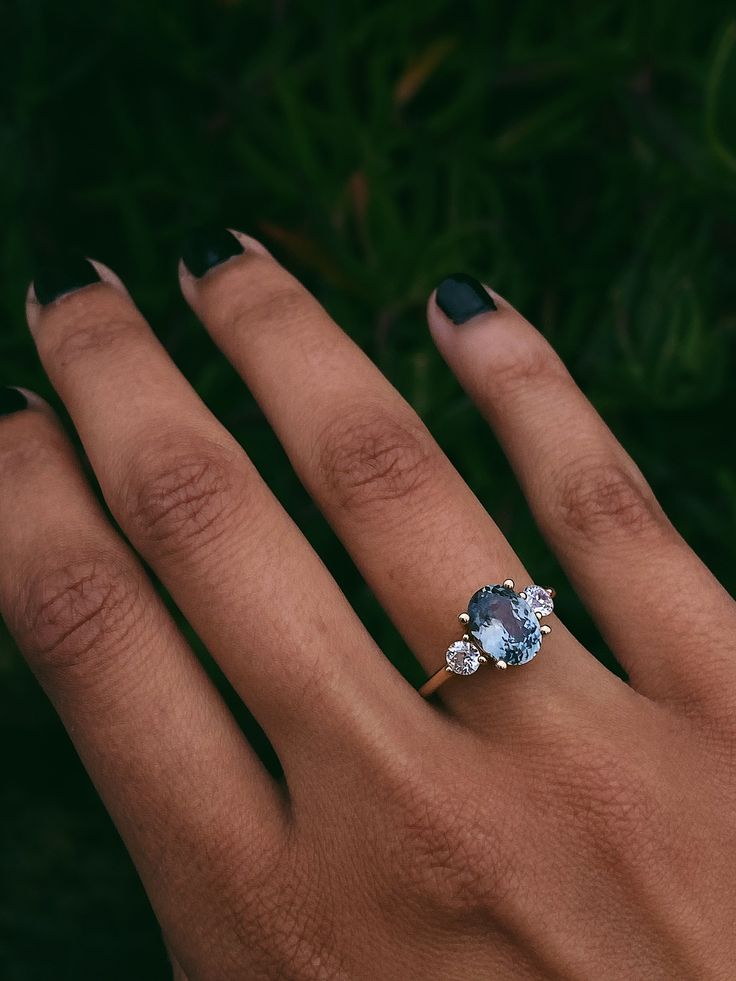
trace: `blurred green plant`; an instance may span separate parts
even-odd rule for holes
[[[59,6],[49,0],[5,0],[0,41],[0,354],[4,382],[32,386],[57,404],[28,339],[23,316],[23,294],[37,258],[78,251],[99,258],[118,270],[183,372],[245,447],[331,568],[389,657],[416,681],[416,666],[299,484],[259,411],[181,300],[174,277],[180,242],[194,223],[217,222],[257,234],[301,277],[421,413],[446,451],[541,580],[560,581],[561,575],[539,538],[502,455],[429,342],[424,321],[425,298],[442,275],[461,269],[482,276],[543,329],[649,478],[676,524],[731,589],[735,590],[736,468],[733,457],[736,212],[736,25],[731,4],[624,0],[568,3],[425,0],[422,5],[330,0],[158,3],[130,0],[103,7],[89,0]],[[133,871],[63,732],[7,636],[0,637],[1,723],[6,756],[0,800],[2,826],[0,948],[3,981],[163,978],[168,975],[157,931]],[[560,598],[570,627],[606,661],[610,658],[569,588]]]

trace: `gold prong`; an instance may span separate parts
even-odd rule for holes
[[[542,616],[543,615],[539,612],[535,612],[535,614],[538,620],[541,620]]]
[[[449,673],[453,673],[453,670],[449,665],[445,667],[445,671]]]
[[[495,662],[495,667],[500,670],[506,670],[507,668],[507,664],[504,660],[499,660]]]
[[[548,635],[551,631],[552,627],[546,624],[545,624],[540,626],[540,630],[541,634],[546,635]]]
[[[556,590],[552,587],[546,587],[545,590],[552,599],[554,599],[556,595]]]
[[[462,640],[466,642],[470,641],[470,638],[468,634],[463,634],[462,639]]]
[[[463,612],[458,615],[458,619],[460,623],[465,624],[469,623],[470,618],[468,612]]]
[[[479,655],[479,663],[487,663],[488,659],[485,655]]]
[[[503,586],[509,589],[514,589],[514,580],[512,579],[507,579],[503,581]]]
[[[525,591],[520,591],[518,595],[519,595],[519,597],[525,600],[527,599],[527,595]]]

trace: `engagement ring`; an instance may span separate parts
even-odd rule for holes
[[[467,606],[467,611],[459,614],[458,619],[468,629],[462,638],[450,645],[445,656],[446,663],[419,690],[420,695],[427,697],[454,674],[465,675],[475,673],[482,664],[493,662],[498,669],[524,664],[535,657],[541,646],[543,636],[550,632],[551,626],[538,622],[553,612],[555,590],[531,584],[517,593],[514,589],[514,580],[508,579],[501,584],[485,585],[474,593]]]

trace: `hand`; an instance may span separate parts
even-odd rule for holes
[[[544,534],[632,680],[630,687],[609,673],[556,620],[539,656],[525,666],[450,679],[433,702],[423,700],[381,654],[322,564],[244,454],[181,376],[110,269],[80,261],[62,280],[38,279],[28,298],[28,321],[46,371],[69,412],[112,512],[136,553],[149,564],[270,737],[285,770],[283,783],[269,777],[164,608],[135,554],[103,515],[57,420],[39,397],[6,389],[0,423],[0,607],[20,646],[56,706],[133,857],[163,928],[178,975],[192,981],[570,979],[732,979],[736,957],[736,773],[736,607],[667,521],[641,476],[540,335],[501,297],[462,277],[446,281],[428,303],[429,324],[437,346],[501,439]],[[306,291],[252,238],[222,232],[179,269],[185,297],[257,398],[307,488],[338,532],[366,579],[428,672],[438,669],[472,592],[511,577],[519,587],[534,580],[406,403]]]

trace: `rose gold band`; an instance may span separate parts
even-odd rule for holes
[[[447,667],[442,667],[431,676],[418,690],[419,694],[426,699],[431,695],[452,676],[453,672]]]

